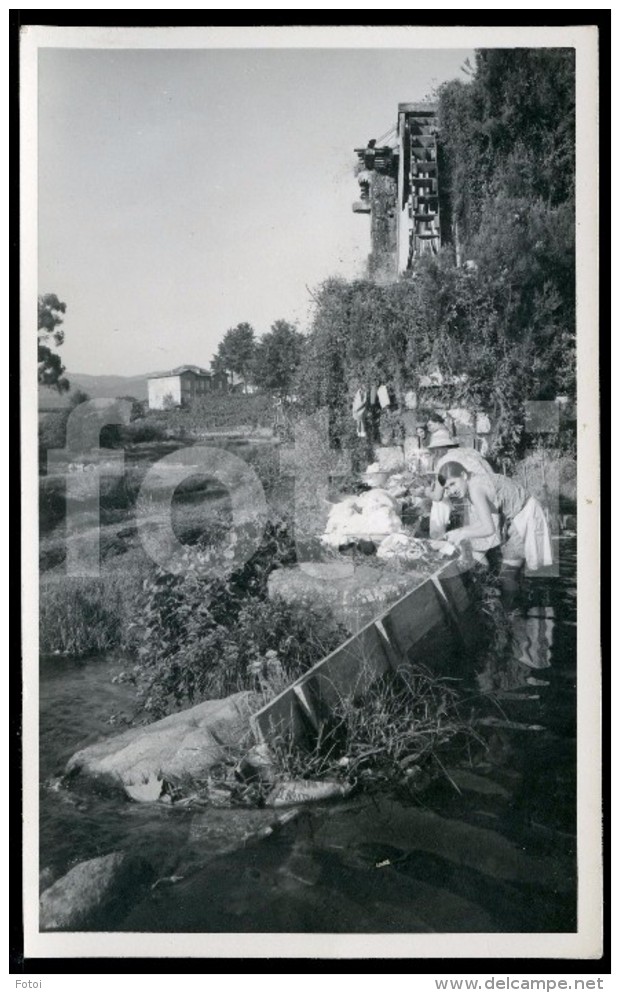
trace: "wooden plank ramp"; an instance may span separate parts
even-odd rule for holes
[[[416,586],[318,663],[252,716],[251,725],[258,741],[268,741],[287,734],[295,741],[312,740],[342,700],[361,698],[381,675],[406,665],[422,665],[437,675],[461,675],[458,661],[475,643],[478,628],[468,589],[469,565],[458,561],[448,563]]]

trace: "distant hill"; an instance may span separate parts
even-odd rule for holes
[[[131,396],[139,400],[147,400],[148,392],[147,381],[149,377],[158,373],[150,373],[137,376],[101,375],[95,375],[67,372],[66,375],[70,383],[70,393],[78,389],[83,391],[93,398],[114,398],[124,396]],[[39,386],[39,410],[53,410],[63,408],[67,403],[69,394],[60,395],[55,390]]]

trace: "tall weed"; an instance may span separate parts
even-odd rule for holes
[[[95,578],[65,576],[41,583],[39,621],[41,655],[57,654],[80,658],[128,647],[129,626],[139,588],[139,580],[132,574],[115,573]]]

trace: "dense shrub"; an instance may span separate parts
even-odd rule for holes
[[[141,417],[134,420],[128,425],[123,426],[121,433],[122,441],[128,444],[136,444],[140,443],[161,441],[166,438],[166,431],[164,425],[154,420]]]
[[[203,590],[199,593],[186,582],[181,594],[178,589],[170,594],[166,607],[162,611],[171,630],[177,627],[177,621],[182,620],[182,629],[173,636],[160,633],[157,637],[140,637],[139,660],[131,675],[137,685],[139,703],[152,718],[160,717],[173,710],[205,699],[222,697],[242,689],[257,689],[255,668],[266,660],[268,652],[275,652],[286,678],[292,680],[340,644],[347,636],[346,630],[336,622],[328,610],[313,610],[278,599],[248,598],[228,624],[216,623]]]
[[[253,666],[269,652],[276,652],[286,677],[294,678],[342,641],[347,633],[328,611],[311,609],[267,597],[267,579],[272,569],[293,559],[292,541],[286,525],[272,525],[267,527],[260,547],[244,566],[224,577],[217,561],[218,550],[214,545],[209,550],[215,567],[205,570],[196,566],[204,563],[204,555],[186,553],[187,571],[180,575],[156,569],[144,583],[132,629],[132,639],[137,647],[138,662],[133,672],[141,705],[152,717],[159,717],[177,707],[211,697],[217,697],[254,685]]]
[[[570,200],[574,193],[575,120],[575,49],[517,48],[477,50],[474,71],[468,83],[455,81],[444,84],[439,91],[440,139],[445,155],[442,182],[448,183],[453,216],[460,226],[463,239],[475,234],[483,221],[488,193],[509,189],[514,197],[526,196],[553,206]]]

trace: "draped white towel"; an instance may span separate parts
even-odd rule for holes
[[[550,534],[545,513],[542,506],[536,498],[530,497],[522,509],[514,518],[512,523],[515,529],[524,542],[526,563],[529,569],[534,570],[553,564],[553,558]]]

